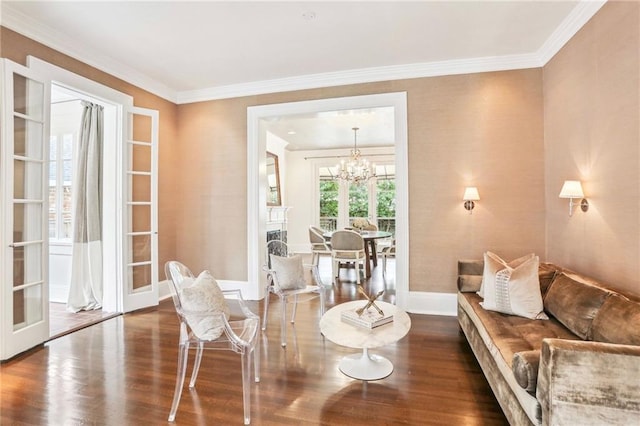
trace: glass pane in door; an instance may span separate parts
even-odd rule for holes
[[[35,120],[41,121],[43,117],[44,103],[43,104],[44,94],[44,84],[16,73],[13,73],[13,100],[14,112],[30,117]]]
[[[353,220],[359,218],[369,218],[369,205],[368,201],[369,197],[367,185],[359,185],[351,184],[349,187],[349,225],[352,226]]]
[[[43,158],[44,146],[42,142],[43,130],[43,123],[30,120],[20,117],[14,117],[14,155],[28,158],[34,160],[42,160]]]

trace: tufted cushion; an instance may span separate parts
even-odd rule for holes
[[[523,261],[514,268],[507,265],[486,253],[484,257],[484,271],[483,276],[484,300],[480,305],[485,309],[532,319],[548,319],[543,310],[543,306],[538,275],[539,258],[535,256]]]
[[[204,340],[213,340],[219,337],[223,332],[224,327],[221,314],[228,319],[230,314],[229,308],[225,300],[222,292],[216,281],[210,273],[211,272],[205,270],[194,280],[192,284],[184,283],[180,295],[180,300],[185,318],[189,326],[197,337]]]
[[[276,274],[278,287],[283,290],[288,290],[301,289],[306,287],[302,258],[300,255],[296,255],[289,257],[283,257],[271,254],[270,256],[271,262],[271,268]]]
[[[613,294],[606,298],[606,299],[593,320],[591,331],[591,338],[595,341],[610,343],[640,346],[640,303],[632,301],[618,294]]]
[[[540,350],[530,350],[516,353],[513,355],[512,368],[517,383],[530,394],[535,395],[537,382],[538,370],[540,359]]]
[[[555,278],[546,295],[544,301],[544,306],[546,311],[557,319],[570,330],[584,340],[589,339],[593,319],[610,292],[606,290],[590,284],[576,276],[562,272]]]

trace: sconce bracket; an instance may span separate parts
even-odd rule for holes
[[[475,205],[474,201],[472,201],[468,200],[464,202],[464,208],[469,211],[473,210],[475,206]]]
[[[581,210],[584,212],[587,212],[589,208],[589,204],[587,200],[583,198],[580,203]]]

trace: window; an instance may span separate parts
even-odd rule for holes
[[[328,175],[321,172],[319,182],[319,199],[320,209],[319,226],[323,229],[329,231],[333,231],[337,229],[338,210],[339,184]]]
[[[376,194],[376,199],[377,203],[376,210],[377,221],[379,230],[390,232],[395,235],[395,228],[396,204],[395,197],[396,193],[395,180],[395,176],[386,175],[377,177]]]
[[[367,184],[357,185],[349,184],[349,226],[352,226],[354,219],[361,218],[369,218],[369,188]]]
[[[49,238],[64,241],[70,241],[72,230],[72,181],[73,159],[73,151],[75,136],[72,132],[58,135],[51,135],[50,139],[49,172]]]
[[[334,170],[330,167],[322,167],[318,168],[319,186],[319,226],[329,232],[341,227],[352,226],[354,218],[367,218],[378,226],[378,230],[391,232],[395,236],[396,193],[395,178],[395,164],[388,164],[376,165],[376,178],[363,185],[343,185],[334,179]]]

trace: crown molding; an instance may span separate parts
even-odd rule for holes
[[[198,90],[178,92],[177,100],[179,104],[273,93],[354,84],[437,76],[463,74],[540,67],[537,54],[526,54],[495,57],[490,57],[389,66],[349,70],[293,77],[214,87]]]
[[[119,62],[108,56],[99,54],[94,50],[85,47],[75,39],[53,30],[49,27],[18,11],[8,3],[3,2],[0,22],[3,26],[21,34],[60,52],[145,90],[174,103],[178,100],[176,91],[162,83],[150,78],[125,64]]]
[[[581,0],[574,8],[540,48],[537,53],[541,66],[545,66],[575,34],[594,16],[608,0]]]
[[[181,104],[281,92],[384,81],[452,75],[542,67],[559,51],[606,2],[606,0],[581,0],[537,52],[526,54],[476,58],[348,70],[220,86],[188,91],[177,91],[107,56],[86,48],[72,38],[59,33],[14,9],[10,4],[3,3],[0,24],[63,53],[174,103]]]

